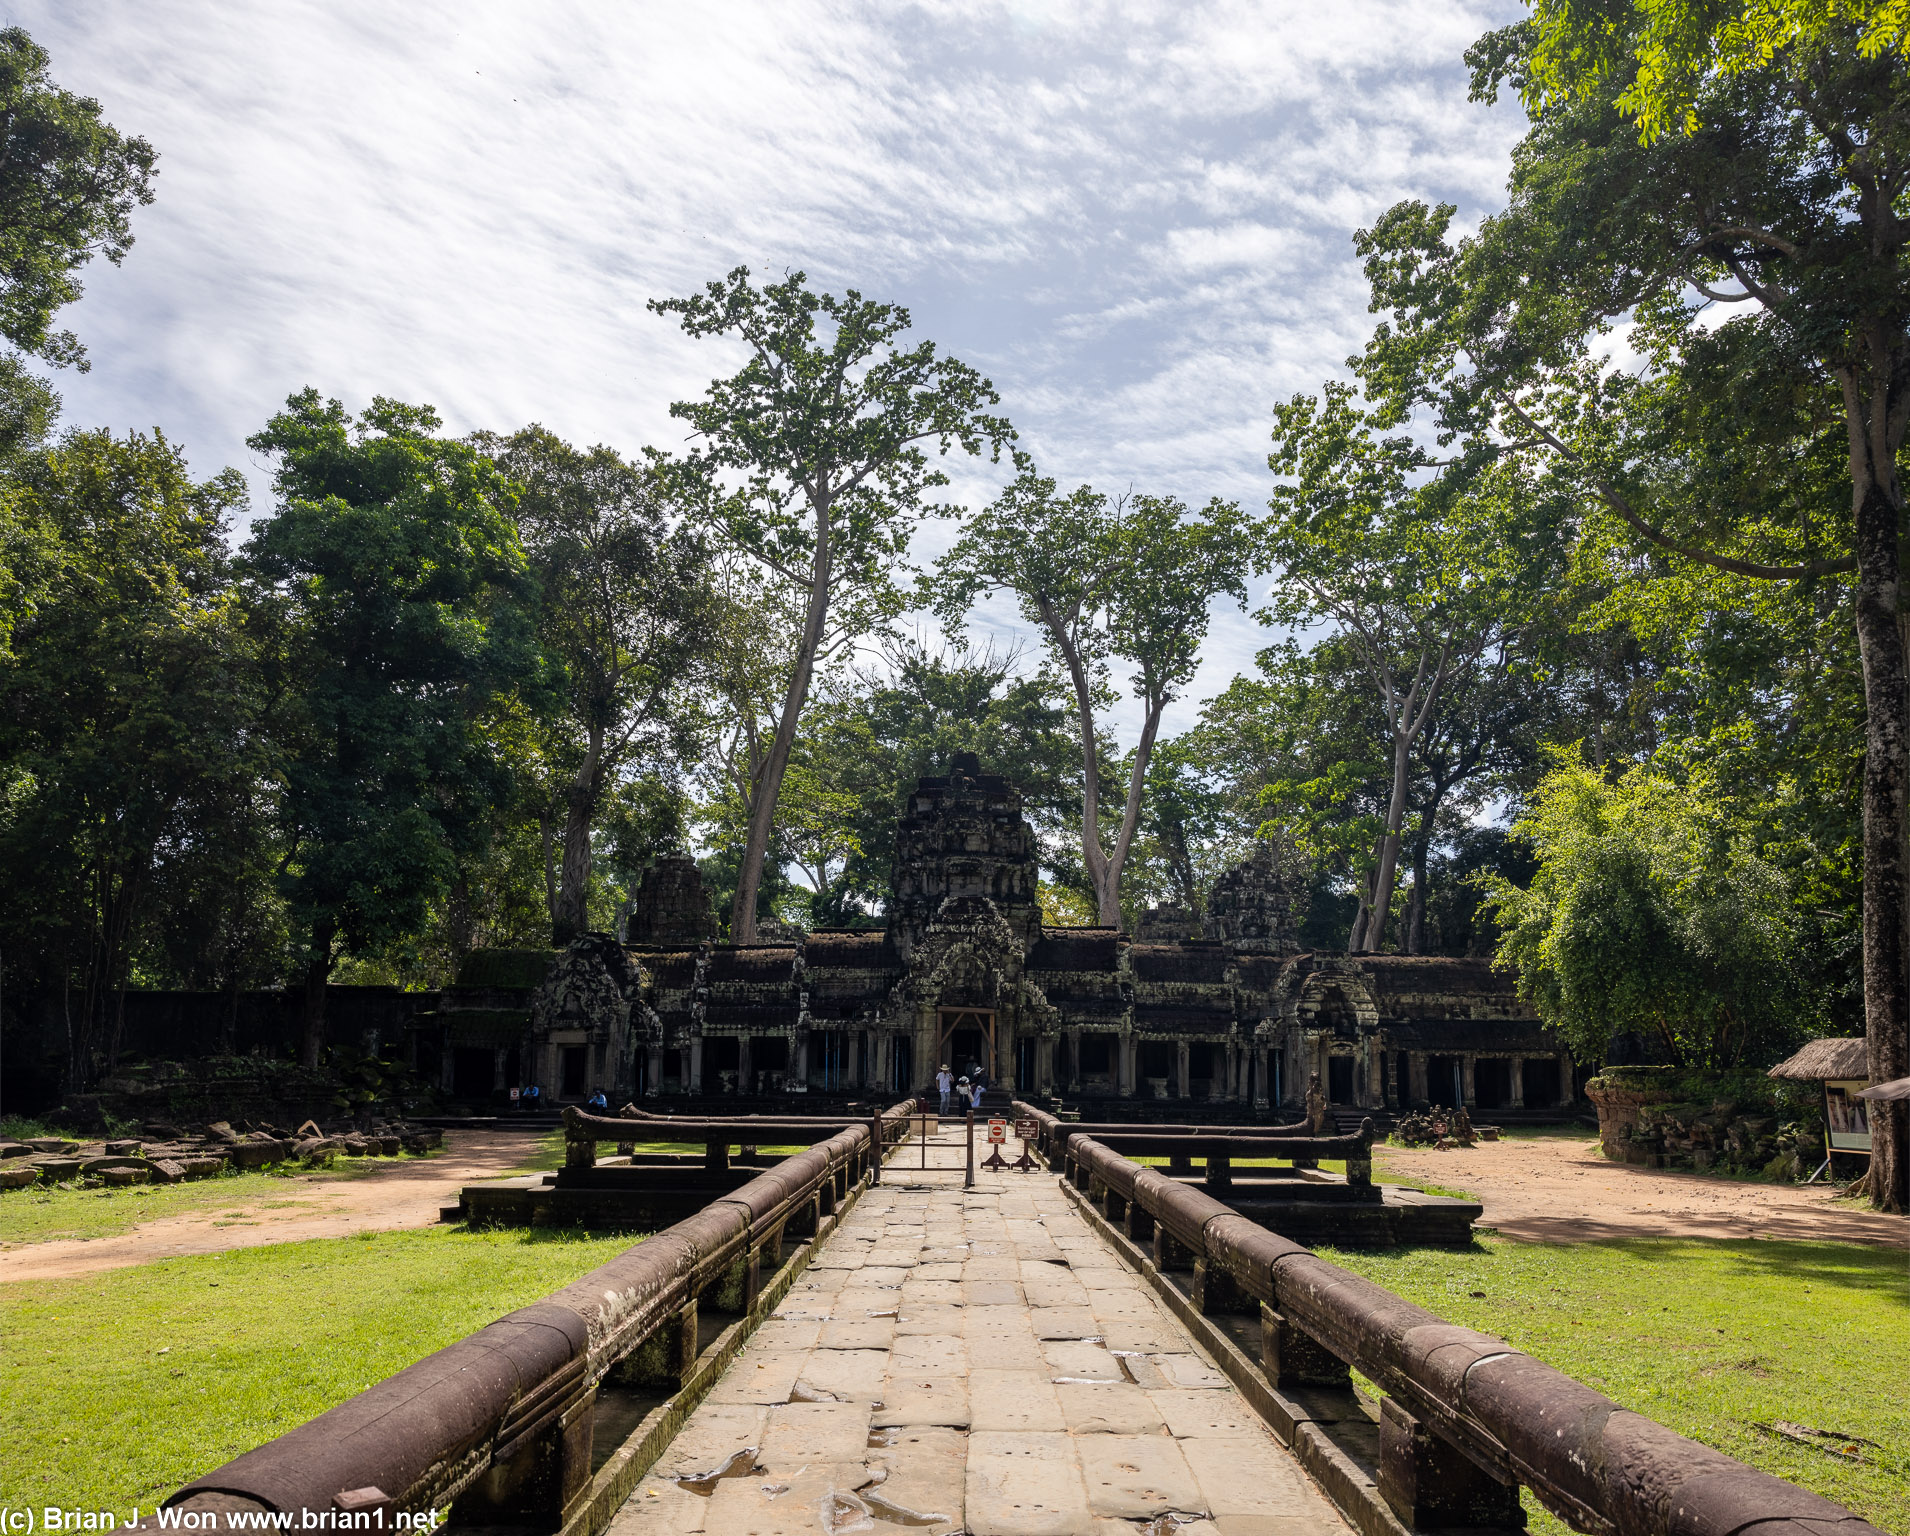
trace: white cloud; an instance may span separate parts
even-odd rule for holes
[[[1042,465],[1064,478],[1261,503],[1271,402],[1338,372],[1370,323],[1349,234],[1404,195],[1455,201],[1468,223],[1495,205],[1518,124],[1513,112],[1466,105],[1462,49],[1515,12],[1513,0],[1316,4],[819,3],[509,5],[292,0],[248,7],[162,0],[33,0],[13,13],[52,53],[55,79],[101,100],[111,122],[150,139],[162,154],[157,203],[137,216],[138,244],[121,270],[95,266],[70,321],[92,350],[92,374],[59,379],[72,423],[166,428],[204,472],[234,462],[264,482],[244,442],[290,391],[309,383],[358,406],[376,392],[435,403],[455,429],[542,421],[570,437],[631,447],[681,439],[667,408],[726,367],[723,348],[689,341],[643,306],[745,263],[908,304],[922,332],[989,373]],[[1218,623],[1196,697],[1250,664],[1261,634],[1239,617]],[[971,467],[959,485],[978,496],[993,482]],[[931,525],[917,549],[930,556],[949,534]]]

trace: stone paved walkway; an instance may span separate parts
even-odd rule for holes
[[[1344,1520],[1138,1277],[1103,1246],[1046,1173],[983,1175],[964,1193],[960,1175],[892,1166],[861,1200],[614,1519],[610,1536],[705,1532],[728,1536],[901,1531],[979,1536],[1167,1536],[1349,1536]],[[948,1133],[931,1143],[931,1159],[959,1164],[960,1139]],[[914,1160],[913,1141],[896,1163]]]

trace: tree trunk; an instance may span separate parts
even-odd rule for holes
[[[1416,955],[1424,952],[1424,924],[1426,908],[1426,889],[1430,834],[1427,830],[1415,840],[1412,859],[1413,884],[1409,900],[1407,930],[1404,953]]]
[[[588,930],[587,904],[592,863],[591,831],[601,798],[602,730],[593,723],[584,759],[565,795],[566,806],[557,905],[553,925],[553,940],[561,948]]]
[[[300,1061],[303,1066],[315,1070],[319,1065],[324,1044],[327,982],[333,963],[332,945],[336,934],[336,922],[329,915],[314,922],[302,992]]]
[[[1910,772],[1905,736],[1907,696],[1896,513],[1884,489],[1872,482],[1861,501],[1857,525],[1860,565],[1855,609],[1866,702],[1866,746],[1863,779],[1863,981],[1870,1076],[1880,1082],[1910,1074],[1905,1051],[1906,1021],[1910,1019],[1910,976],[1906,976],[1907,944],[1905,819]],[[1871,1103],[1873,1149],[1868,1183],[1873,1206],[1888,1211],[1905,1210],[1905,1117],[1902,1103]]]
[[[747,836],[732,912],[730,939],[732,943],[754,943],[756,936],[756,907],[781,784],[787,768],[801,711],[804,707],[826,627],[832,576],[829,509],[826,503],[817,508],[816,539],[809,602],[804,628],[769,753],[751,801]]]
[[[543,868],[547,915],[554,932],[558,917],[559,892],[556,837],[553,817],[549,813],[549,804],[546,798],[539,816],[540,843],[543,856]]]
[[[1094,725],[1091,690],[1084,663],[1061,618],[1044,598],[1040,604],[1041,615],[1066,663],[1075,695],[1082,745],[1084,796],[1081,840],[1085,873],[1097,898],[1097,921],[1108,925],[1104,889],[1107,873],[1107,858],[1099,843],[1098,748]],[[1119,925],[1118,894],[1112,925]]]
[[[1410,735],[1400,732],[1395,738],[1392,791],[1374,887],[1372,909],[1363,947],[1364,952],[1376,952],[1384,934],[1396,871],[1406,802]],[[1411,700],[1401,711],[1403,717],[1410,717]]]
[[[1162,698],[1150,703],[1136,751],[1115,850],[1105,863],[1097,892],[1099,904],[1099,921],[1104,926],[1121,927],[1120,882],[1136,831],[1145,789],[1145,774],[1166,700]]]

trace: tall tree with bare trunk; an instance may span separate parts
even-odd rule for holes
[[[658,314],[675,316],[690,336],[732,338],[747,352],[738,372],[712,382],[704,398],[672,405],[672,414],[692,426],[694,443],[672,463],[678,485],[716,535],[757,566],[764,581],[781,585],[800,620],[766,746],[749,771],[747,834],[729,928],[733,942],[753,942],[764,866],[794,739],[819,666],[902,611],[905,600],[893,576],[917,523],[935,510],[928,496],[949,481],[924,450],[998,453],[1015,435],[1007,420],[988,411],[1000,401],[988,379],[924,341],[907,348],[901,339],[912,323],[906,308],[866,300],[852,289],[839,296],[812,291],[801,272],[759,287],[740,266],[696,295],[651,302]]]
[[[1122,876],[1139,829],[1151,755],[1164,711],[1195,673],[1213,599],[1228,595],[1244,605],[1248,555],[1238,507],[1216,498],[1197,514],[1175,498],[1132,494],[1112,499],[1084,485],[1064,496],[1024,458],[1015,481],[975,519],[937,565],[929,590],[944,623],[953,628],[984,593],[1011,594],[1027,621],[1038,626],[1073,688],[1082,753],[1082,857],[1102,925],[1120,927]],[[1131,688],[1142,704],[1141,730],[1128,762],[1128,780],[1120,815],[1110,834],[1102,827],[1103,757],[1095,715],[1106,691],[1105,674],[1113,658],[1132,664]]]

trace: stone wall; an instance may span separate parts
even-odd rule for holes
[[[1601,1149],[1612,1161],[1651,1168],[1761,1175],[1787,1179],[1805,1176],[1822,1156],[1822,1124],[1809,1092],[1778,1085],[1749,1074],[1705,1075],[1664,1068],[1612,1068],[1587,1083],[1585,1093],[1598,1109]]]

